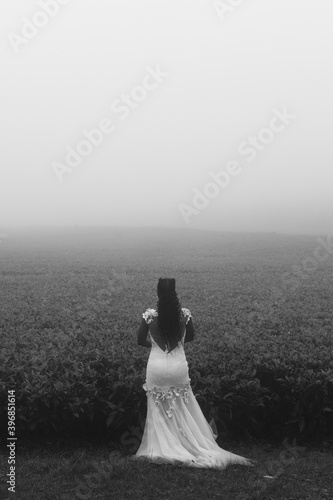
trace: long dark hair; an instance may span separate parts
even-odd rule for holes
[[[175,288],[175,279],[160,278],[158,284],[157,290],[158,296],[157,308],[158,314],[158,327],[161,334],[170,353],[170,347],[172,343],[177,345],[181,338],[181,324],[182,312],[181,307]]]

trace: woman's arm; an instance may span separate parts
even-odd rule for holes
[[[192,320],[192,318],[191,317],[186,325],[186,333],[184,341],[184,343],[188,342],[193,341],[194,337],[194,328]]]
[[[146,347],[151,347],[151,340],[146,338],[149,330],[149,327],[143,317],[137,333],[137,341],[138,345]]]

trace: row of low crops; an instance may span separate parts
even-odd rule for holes
[[[86,237],[76,247],[59,243],[56,236],[48,248],[42,249],[38,242],[29,250],[13,237],[7,241],[8,251],[2,248],[0,278],[0,428],[4,433],[7,428],[7,390],[16,389],[17,434],[21,436],[50,434],[99,433],[116,438],[132,426],[141,426],[146,414],[146,392],[142,389],[149,350],[136,345],[136,332],[142,311],[153,306],[159,276],[175,276],[183,307],[191,308],[196,332],[195,341],[186,345],[192,388],[207,419],[214,418],[219,431],[248,432],[259,437],[284,436],[322,437],[333,433],[333,367],[332,260],[327,260],[318,266],[294,293],[285,291],[284,303],[272,303],[271,290],[280,286],[281,276],[313,251],[316,242],[311,239],[270,236],[238,236],[205,233],[205,238],[195,232],[183,236],[183,231],[163,236],[149,233],[139,236],[128,231],[117,239],[111,234],[108,238],[93,234],[88,249]]]
[[[112,436],[119,435],[132,425],[137,426],[146,414],[146,397],[143,387],[148,350],[136,345],[134,334],[125,334],[121,328],[105,331],[95,329],[93,335],[84,331],[49,328],[38,330],[28,329],[20,337],[19,341],[7,333],[5,342],[0,351],[0,371],[1,427],[5,429],[7,390],[16,389],[17,420],[17,435],[82,432],[94,432]],[[265,340],[255,337],[249,338],[238,328],[232,334],[207,335],[186,346],[192,389],[207,419],[214,418],[219,430],[246,432],[256,436],[291,435],[308,437],[333,434],[333,339],[326,332],[315,336],[308,332],[295,335],[266,336]]]

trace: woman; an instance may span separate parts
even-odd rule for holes
[[[250,460],[226,451],[219,447],[215,441],[217,436],[205,418],[191,388],[187,362],[184,350],[184,343],[194,340],[194,330],[190,310],[181,307],[175,289],[175,279],[160,279],[157,288],[158,300],[157,309],[147,309],[143,316],[138,332],[137,340],[139,345],[151,348],[146,373],[146,381],[143,387],[147,394],[147,416],[141,444],[133,459],[143,458],[160,463],[167,463],[197,467],[225,468],[229,464],[254,465]]]

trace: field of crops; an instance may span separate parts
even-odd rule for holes
[[[0,403],[1,430],[6,428],[7,389],[15,389],[17,401],[17,433],[23,437],[52,432],[62,434],[78,432],[106,433],[115,439],[132,426],[142,427],[146,409],[146,395],[142,388],[149,349],[136,345],[136,334],[144,309],[156,306],[158,277],[174,277],[182,306],[190,309],[196,333],[195,341],[185,345],[193,391],[207,419],[214,418],[218,429],[270,437],[277,435],[307,437],[333,434],[333,254],[322,245],[321,260],[316,260],[318,237],[269,234],[236,234],[177,229],[89,228],[68,229],[11,231],[0,246]]]

